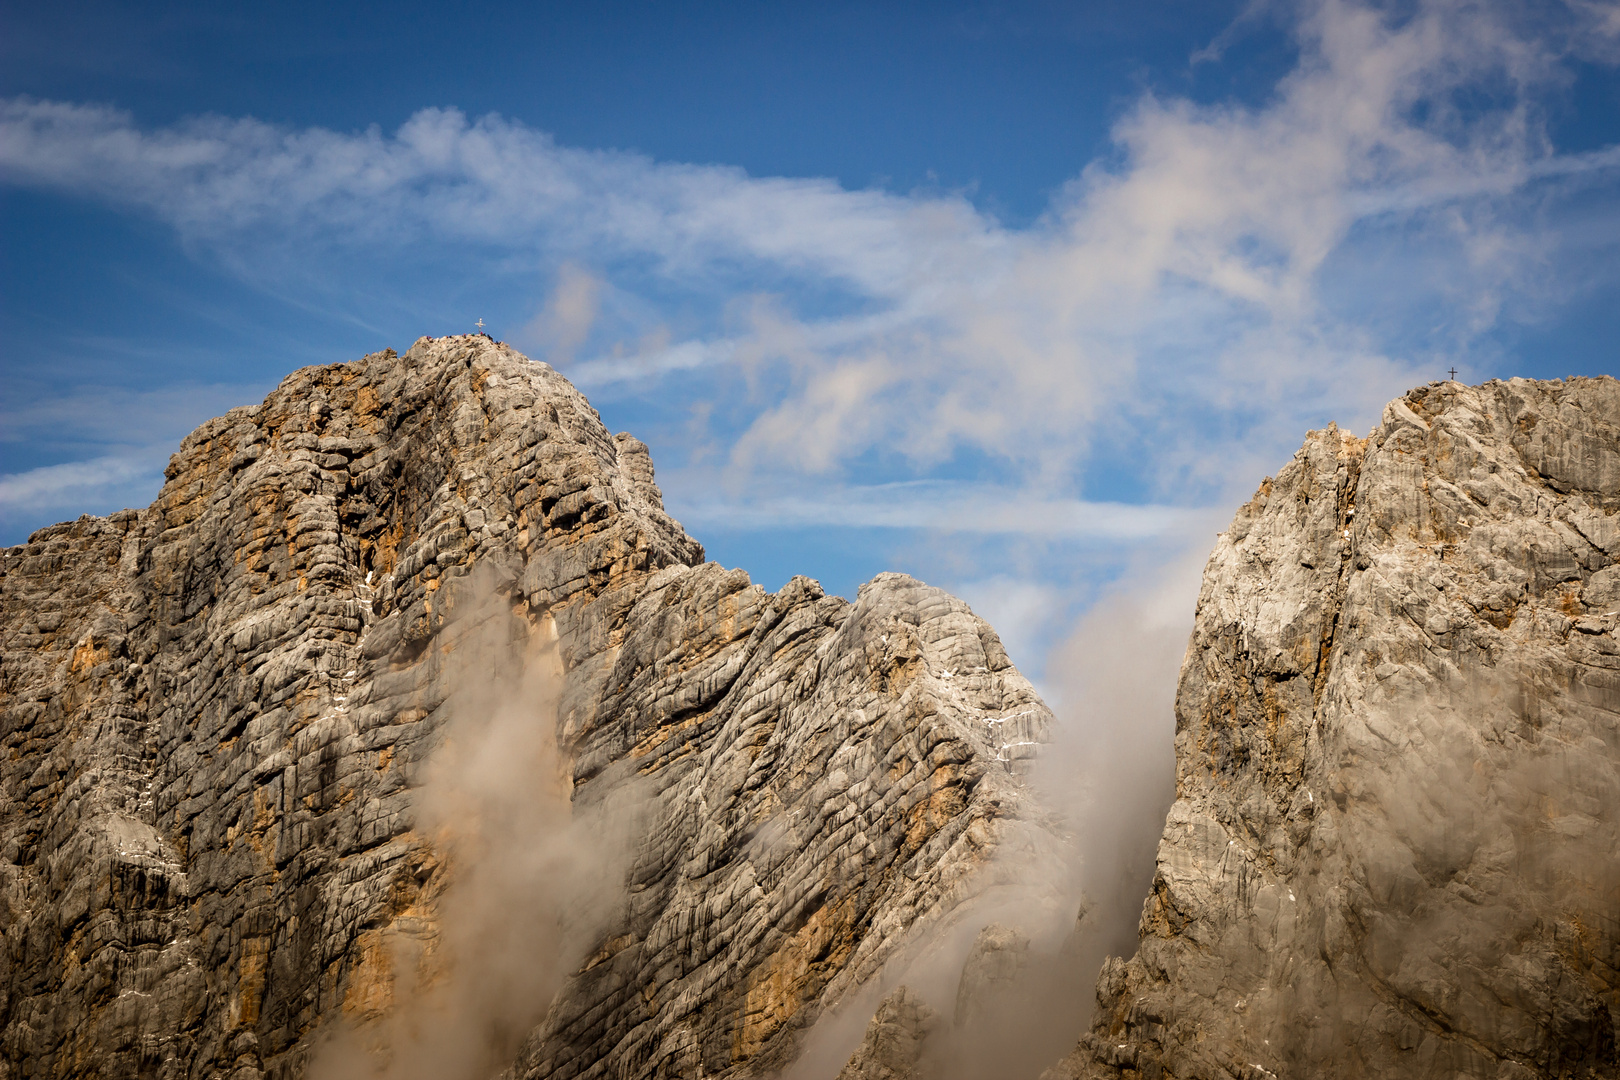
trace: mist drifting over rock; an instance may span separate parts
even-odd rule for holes
[[[880,574],[850,602],[798,577],[774,594],[715,564],[664,510],[645,445],[607,430],[585,399],[556,372],[482,336],[455,336],[290,375],[261,405],[233,410],[186,438],[152,507],[49,527],[0,557],[0,1076],[348,1079],[615,1077],[966,1080],[973,1077],[1615,1077],[1620,955],[1620,385],[1611,379],[1428,386],[1393,404],[1368,440],[1322,431],[1240,513],[1210,558],[1175,699],[1176,786],[1150,883],[1141,835],[1159,830],[1159,787],[1110,788],[1108,758],[1144,742],[1107,731],[1169,701],[1169,688],[1111,684],[1044,762],[1055,718],[967,604],[901,574]],[[1134,956],[1110,958],[1141,899],[1121,894],[1139,864],[1146,897]]]
[[[1056,1076],[1607,1077],[1617,1075],[1616,1020],[1620,1018],[1620,678],[1620,382],[1605,378],[1546,383],[1433,384],[1392,403],[1368,439],[1320,430],[1236,517],[1209,560],[1176,697],[1177,798],[1165,824],[1135,957],[1109,961],[1100,975],[1096,1024]]]
[[[1031,852],[1057,842],[1030,812],[1017,769],[1044,734],[1050,715],[989,628],[960,601],[901,575],[880,576],[850,604],[800,577],[774,595],[712,562],[663,510],[645,445],[608,432],[583,397],[556,373],[484,338],[465,335],[291,375],[265,402],[207,423],[185,441],[152,508],[52,527],[4,554],[4,793],[0,821],[6,960],[0,998],[6,1076],[327,1076],[372,1052],[381,1076],[416,1075],[425,1054],[440,1075],[482,1075],[491,1046],[521,1076],[762,1075],[786,1065],[822,1010],[878,981],[889,964],[942,941],[973,900],[1023,884],[992,857],[1011,840]],[[426,1026],[481,1024],[458,1038],[425,1038]],[[533,664],[554,666],[553,682],[535,685]]]

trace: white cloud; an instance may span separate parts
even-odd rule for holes
[[[913,481],[869,486],[854,485],[776,496],[733,499],[688,497],[676,490],[667,497],[672,510],[685,524],[742,530],[810,526],[918,529],[981,535],[1024,535],[1074,541],[1139,541],[1175,536],[1207,522],[1207,514],[1175,506],[1128,504],[1057,498],[1040,491],[1011,489],[988,484],[947,481]]]
[[[635,350],[597,357],[565,367],[565,372],[570,381],[586,392],[608,384],[639,381],[673,372],[692,370],[728,362],[735,354],[735,344],[729,341],[709,342],[692,339],[671,344],[667,329],[660,328],[635,344]]]
[[[0,445],[71,439],[81,449],[105,445],[163,447],[162,454],[172,453],[181,438],[199,424],[234,407],[259,403],[271,386],[251,383],[180,384],[150,389],[91,385],[68,388],[65,392],[30,394],[14,386],[0,410]],[[112,440],[104,436],[109,432],[117,434]],[[40,372],[47,379],[55,372]]]
[[[155,212],[194,240],[238,239],[257,227],[340,241],[400,243],[421,236],[480,241],[494,246],[652,256],[670,271],[701,271],[713,259],[749,258],[815,274],[847,275],[862,289],[891,290],[911,259],[912,218],[974,220],[972,209],[960,200],[944,200],[942,209],[875,192],[846,192],[828,180],[751,179],[740,168],[657,164],[637,154],[559,148],[549,136],[492,114],[471,123],[456,109],[424,108],[389,138],[374,128],[360,134],[285,129],[254,120],[205,117],[151,133],[138,130],[127,113],[106,107],[16,98],[0,104],[0,166],[9,182],[71,191]]]
[[[123,507],[120,496],[134,485],[149,487],[148,502],[161,485],[165,456],[146,454],[130,456],[109,456],[87,461],[57,464],[9,474],[0,474],[0,517],[5,519],[45,510],[71,512],[83,507],[104,511]]]
[[[525,347],[539,347],[546,358],[553,363],[566,362],[586,340],[597,320],[603,283],[599,277],[573,263],[565,263],[559,270],[556,284],[543,309],[523,330]]]
[[[85,386],[41,396],[15,384],[0,409],[0,459],[11,463],[22,449],[35,458],[50,449],[71,460],[0,474],[0,528],[13,538],[56,520],[149,505],[161,489],[165,465],[183,437],[197,425],[236,406],[258,403],[270,387],[256,384],[182,384],[145,390],[108,386]]]
[[[882,461],[890,477],[921,477],[966,454],[1000,477],[996,487],[1049,493],[1015,520],[1060,533],[1090,513],[1078,476],[1101,453],[1163,501],[1230,499],[1296,444],[1303,428],[1330,415],[1363,426],[1387,398],[1440,369],[1498,322],[1505,308],[1546,293],[1556,243],[1538,225],[1563,184],[1614,185],[1620,149],[1560,156],[1545,138],[1541,105],[1568,82],[1567,56],[1605,54],[1616,21],[1608,4],[1534,10],[1429,0],[1401,15],[1346,0],[1315,0],[1288,14],[1300,59],[1261,105],[1205,105],[1147,94],[1116,123],[1114,158],[1086,169],[1033,227],[1009,229],[958,196],[845,190],[827,180],[753,178],[735,168],[659,163],[635,154],[570,149],[514,121],[427,108],[392,134],[297,130],[213,116],[150,132],[111,108],[16,99],[0,104],[0,171],[9,182],[70,191],[159,215],[193,243],[234,253],[292,245],[400,245],[426,239],[565,268],[530,332],[586,387],[666,380],[649,397],[671,400],[670,380],[731,363],[745,378],[704,383],[729,428],[703,441],[727,448],[729,491],[779,490],[783,476],[842,473],[854,462]],[[929,519],[925,508],[865,505],[858,492],[837,505],[780,499],[712,511],[731,520]],[[1359,251],[1413,272],[1366,276],[1350,309],[1323,288]],[[603,299],[641,289],[637,316],[604,344]],[[1359,320],[1364,309],[1408,312],[1398,326]]]

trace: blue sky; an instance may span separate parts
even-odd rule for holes
[[[774,588],[801,571],[846,594],[880,569],[903,569],[962,594],[1002,629],[1019,664],[1035,672],[1101,594],[1174,582],[1164,609],[1190,619],[1193,572],[1235,505],[1329,419],[1365,434],[1385,400],[1456,365],[1463,379],[1613,373],[1620,320],[1620,6],[1577,3],[1318,3],[717,5],[285,5],[243,14],[203,5],[5,4],[0,9],[0,366],[0,543],[58,519],[150,502],[173,444],[200,420],[261,396],[290,370],[488,323],[494,333],[573,377],[615,430],[630,429],[651,444],[671,509],[716,557]]]

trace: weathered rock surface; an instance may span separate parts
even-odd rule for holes
[[[1019,974],[1029,960],[1030,942],[1027,936],[1013,928],[997,923],[982,928],[964,963],[956,998],[953,1022],[957,1028],[973,1028],[994,1012],[996,1003],[1014,993]]]
[[[436,941],[439,900],[456,870],[418,823],[417,785],[441,735],[458,656],[446,627],[474,610],[475,578],[497,594],[498,641],[554,635],[564,671],[556,722],[575,797],[604,805],[632,786],[648,802],[619,915],[516,1054],[511,1073],[519,1077],[763,1075],[789,1060],[806,1025],[997,881],[990,854],[1030,816],[1014,766],[1042,737],[1050,715],[987,627],[958,600],[901,575],[879,576],[850,603],[799,577],[775,595],[714,564],[664,511],[645,445],[610,433],[562,376],[482,337],[421,339],[408,353],[295,372],[261,405],[233,410],[185,439],[151,508],[53,526],[0,556],[0,1077],[301,1077],[324,1030],[385,1015],[394,1003],[400,940]]]
[[[1208,562],[1176,703],[1177,798],[1166,822],[1136,956],[1104,965],[1096,1026],[1054,1076],[1207,1078],[1320,1077],[1489,1078],[1615,1077],[1620,997],[1620,420],[1620,382],[1607,378],[1545,383],[1433,384],[1391,404],[1368,440],[1321,431],[1239,513]]]
[[[933,1010],[906,986],[902,985],[885,998],[876,1011],[855,1054],[838,1074],[835,1080],[920,1080],[924,1075],[922,1062],[925,1040],[939,1019]]]

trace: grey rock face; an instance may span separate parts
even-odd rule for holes
[[[1020,971],[1028,961],[1030,942],[1025,934],[1001,924],[993,924],[981,930],[963,966],[955,1004],[954,1023],[957,1028],[971,1028],[983,1021],[987,1014],[993,1013],[996,1002],[1010,994]]]
[[[1546,383],[1433,384],[1392,403],[1368,440],[1321,431],[1239,513],[1209,561],[1176,701],[1177,798],[1165,826],[1136,956],[1104,965],[1096,1027],[1053,1075],[1100,1077],[1614,1078],[1620,988],[1620,384],[1605,378]]]
[[[880,575],[850,604],[800,577],[774,595],[713,563],[663,510],[645,445],[610,433],[563,377],[481,337],[454,337],[289,376],[265,402],[206,423],[184,441],[151,508],[50,527],[0,556],[0,1077],[302,1077],[324,1032],[388,1015],[401,991],[401,941],[432,957],[456,867],[423,821],[417,795],[444,735],[460,659],[456,620],[477,620],[499,646],[490,671],[510,667],[536,637],[553,638],[562,670],[555,721],[573,802],[608,807],[631,791],[645,804],[620,903],[534,1027],[512,1034],[510,1075],[525,1077],[763,1075],[789,1061],[806,1026],[995,881],[984,869],[1010,829],[1035,829],[1016,766],[1044,736],[1049,714],[988,627],[955,598],[900,575]]]
[[[925,1075],[923,1068],[924,1041],[938,1020],[932,1009],[905,986],[900,986],[882,1002],[876,1011],[855,1054],[838,1074],[835,1080],[918,1080]]]

